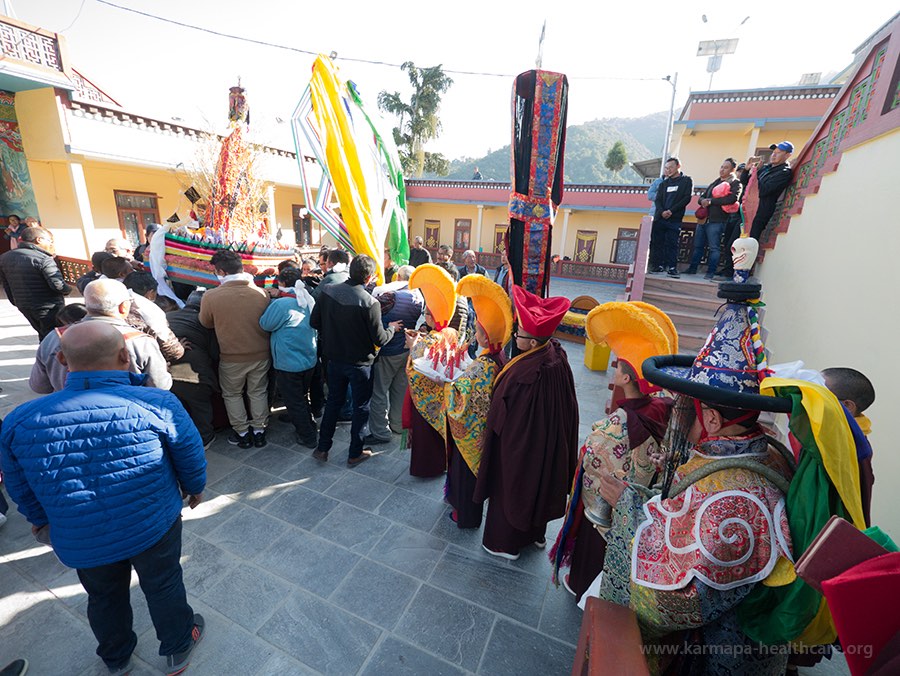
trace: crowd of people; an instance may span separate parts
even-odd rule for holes
[[[9,298],[41,336],[30,380],[31,389],[46,396],[19,406],[2,422],[0,463],[6,488],[37,536],[73,569],[88,593],[88,618],[110,674],[127,674],[136,642],[127,590],[132,568],[137,572],[170,674],[180,674],[203,635],[205,620],[188,605],[180,564],[182,507],[195,508],[204,499],[206,452],[220,429],[229,443],[250,453],[268,446],[266,434],[274,407],[284,405],[282,420],[294,426],[296,443],[326,463],[333,450],[337,424],[349,422],[348,469],[377,456],[379,445],[397,442],[409,452],[409,473],[417,478],[444,477],[451,518],[459,529],[483,529],[482,547],[489,555],[515,561],[525,549],[547,547],[547,527],[555,519],[566,517],[550,552],[554,578],[583,601],[589,595],[632,608],[646,643],[732,646],[733,650],[677,654],[684,673],[783,673],[790,651],[763,650],[763,643],[785,646],[804,631],[809,617],[790,612],[770,596],[789,581],[773,581],[804,544],[784,508],[786,502],[799,514],[836,480],[843,506],[831,508],[864,528],[873,486],[865,411],[875,401],[870,381],[853,369],[831,369],[802,396],[816,399],[818,415],[845,420],[853,431],[854,448],[816,446],[815,440],[800,439],[795,453],[852,454],[859,475],[844,487],[838,480],[820,478],[799,504],[787,496],[790,479],[809,468],[773,439],[761,411],[788,411],[792,400],[787,392],[761,397],[759,348],[751,334],[757,318],[741,290],[730,298],[700,355],[678,362],[678,333],[663,311],[641,302],[606,303],[593,310],[585,323],[589,338],[609,345],[619,358],[611,382],[622,395],[580,446],[574,377],[564,348],[552,336],[571,306],[567,298],[540,298],[513,284],[507,260],[492,274],[471,250],[455,265],[451,246],[439,246],[434,263],[419,237],[413,243],[410,265],[397,265],[386,251],[382,281],[375,260],[323,247],[318,260],[291,258],[278,265],[277,285],[270,289],[258,287],[236,251],[220,250],[210,260],[220,285],[188,294],[183,308],[166,308],[154,281],[126,241],[111,240],[77,284],[85,303],[64,303],[72,289],[63,281],[52,255],[52,235],[41,227],[25,228],[17,249],[0,257],[0,276]],[[733,161],[725,160],[718,180],[703,194],[711,214],[704,241],[713,250],[731,212],[725,208],[741,199]],[[669,164],[656,201],[663,234],[668,238],[683,215],[691,181]],[[672,667],[666,652],[648,654],[653,670]],[[734,279],[747,280],[753,260],[739,259]]]
[[[730,157],[722,162],[717,176],[699,196],[695,216],[697,221],[689,263],[683,274],[692,275],[698,274],[703,257],[707,256],[706,280],[730,280],[733,274],[730,252],[733,242],[740,236],[743,223],[740,206],[744,199],[753,172],[759,202],[747,231],[751,237],[758,240],[775,212],[780,198],[790,182],[792,174],[790,158],[795,148],[789,140],[770,145],[770,154],[766,163],[757,155],[740,164]],[[685,214],[694,196],[694,185],[691,177],[683,173],[680,159],[670,156],[663,165],[663,176],[652,182],[647,197],[654,204],[651,210],[652,224],[648,272],[678,278],[681,274],[678,265],[679,250]]]

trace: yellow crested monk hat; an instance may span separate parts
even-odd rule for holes
[[[510,298],[501,286],[491,281],[482,275],[471,274],[462,278],[456,285],[456,293],[470,298],[475,311],[477,322],[483,329],[487,335],[489,343],[488,350],[491,353],[499,352],[510,339],[513,321],[511,303]]]
[[[439,331],[447,327],[455,312],[457,295],[454,281],[446,270],[433,264],[424,264],[417,267],[409,277],[408,289],[419,289],[424,297],[426,305],[435,321],[435,329]]]
[[[677,350],[677,333],[669,317],[655,306],[641,302],[608,302],[593,308],[586,317],[586,333],[593,343],[606,343],[618,358],[628,363],[638,375],[638,384],[642,392],[648,393],[659,390],[643,378],[642,365],[645,359],[652,356],[674,354]]]

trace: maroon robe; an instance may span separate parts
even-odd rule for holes
[[[429,478],[438,476],[444,473],[447,467],[447,450],[445,440],[422,416],[415,407],[411,405],[410,420],[409,444],[410,450],[410,475],[422,478]]]
[[[556,340],[550,340],[545,345],[518,356],[509,362],[495,380],[485,434],[485,443],[474,495],[476,503],[490,499],[483,542],[487,549],[515,554],[525,545],[543,540],[547,523],[565,514],[567,494],[577,465],[578,437],[578,409],[573,376],[564,350]]]

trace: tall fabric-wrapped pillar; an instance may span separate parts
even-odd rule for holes
[[[513,90],[512,189],[509,204],[508,256],[515,283],[542,297],[547,297],[552,228],[563,193],[563,166],[566,126],[568,83],[564,74],[533,69],[517,76]]]

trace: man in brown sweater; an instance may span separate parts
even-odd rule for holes
[[[269,297],[263,290],[254,285],[252,276],[244,272],[240,255],[233,251],[220,251],[213,255],[211,262],[220,280],[220,286],[206,292],[201,300],[199,320],[203,326],[215,330],[220,348],[219,381],[229,420],[233,430],[227,441],[242,448],[261,447],[266,446],[265,431],[269,414],[268,391],[268,374],[270,366],[269,334],[260,328],[259,321],[269,302]],[[250,418],[249,422],[243,398],[245,386],[250,406]]]

